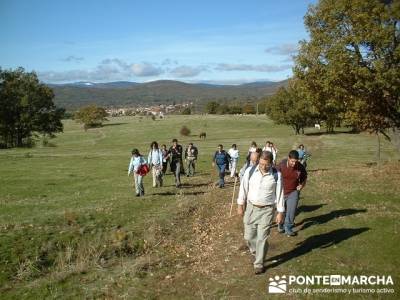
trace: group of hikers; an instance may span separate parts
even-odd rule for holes
[[[190,142],[184,152],[183,147],[179,144],[177,139],[172,139],[172,145],[167,151],[167,147],[164,143],[160,149],[157,142],[155,141],[151,143],[148,155],[147,160],[140,153],[136,147],[132,151],[132,156],[128,168],[128,177],[133,173],[134,177],[136,196],[139,197],[144,195],[143,177],[151,170],[153,181],[153,187],[162,187],[163,183],[163,178],[167,172],[168,164],[170,165],[170,169],[175,177],[175,184],[177,188],[181,188],[181,174],[186,174],[186,176],[194,176],[196,163],[198,155],[198,149]],[[183,165],[183,158],[186,163],[186,171]]]
[[[267,141],[263,149],[253,142],[248,150],[245,163],[240,169],[238,168],[239,156],[239,151],[235,143],[229,150],[225,151],[222,144],[218,145],[217,150],[213,155],[212,164],[218,170],[219,176],[218,186],[222,189],[225,185],[225,176],[228,171],[231,178],[239,177],[240,181],[239,194],[237,200],[237,214],[243,217],[244,229],[244,238],[250,252],[254,257],[254,264],[255,274],[262,274],[265,270],[264,263],[268,248],[268,240],[275,215],[278,232],[290,237],[298,235],[293,229],[300,192],[305,186],[307,179],[307,161],[310,155],[305,149],[304,145],[300,144],[296,150],[291,150],[286,158],[277,163],[277,157],[278,151],[273,142]],[[177,139],[173,139],[172,144],[168,150],[165,144],[160,147],[156,141],[151,143],[147,161],[136,148],[132,150],[132,156],[128,168],[128,175],[134,174],[135,189],[137,198],[144,195],[143,177],[151,170],[153,181],[153,187],[161,187],[169,163],[171,171],[174,175],[176,188],[181,187],[181,174],[188,176],[195,176],[196,163],[198,156],[198,149],[192,143],[188,144],[184,151]],[[185,169],[183,160],[187,163]]]

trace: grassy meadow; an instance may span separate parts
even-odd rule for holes
[[[40,144],[33,148],[0,150],[0,299],[266,299],[268,278],[277,275],[392,275],[395,293],[343,295],[339,294],[315,295],[319,298],[399,299],[399,292],[400,168],[400,158],[390,143],[383,140],[380,166],[375,164],[376,138],[366,133],[352,134],[341,128],[334,134],[325,134],[314,129],[306,129],[306,135],[295,136],[289,127],[276,125],[265,116],[171,116],[154,121],[149,118],[131,117],[111,118],[103,127],[84,131],[81,125],[69,120],[64,122],[64,132],[45,147]],[[301,196],[296,224],[299,235],[293,238],[279,235],[274,228],[270,236],[269,267],[265,275],[254,277],[249,255],[242,248],[242,222],[237,216],[229,217],[233,183],[229,182],[223,190],[213,186],[218,174],[211,166],[211,158],[218,144],[222,143],[227,150],[235,142],[242,154],[240,166],[252,140],[261,145],[267,140],[273,141],[279,150],[278,159],[283,159],[288,152],[302,142],[312,154],[308,164],[309,181]],[[135,147],[147,158],[150,143],[154,140],[169,147],[175,136],[184,147],[191,141],[200,149],[196,177],[190,178],[182,177],[183,188],[175,189],[172,175],[168,173],[163,188],[151,188],[151,174],[145,177],[145,198],[136,198],[127,170],[131,149]],[[183,124],[192,130],[192,136],[180,138],[179,130]],[[286,294],[288,299],[311,298],[300,294]],[[199,140],[198,133],[207,132],[207,140]]]

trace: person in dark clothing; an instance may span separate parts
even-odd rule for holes
[[[180,179],[181,169],[183,167],[182,162],[182,156],[183,150],[182,146],[178,144],[178,140],[173,138],[172,143],[174,144],[170,147],[168,152],[170,159],[170,164],[171,172],[174,174],[175,178],[175,184],[177,188],[181,187],[181,183]]]
[[[169,161],[170,160],[168,151],[165,144],[163,144],[161,148],[163,159],[162,167],[162,171],[163,175],[165,175],[167,170],[167,168]]]
[[[218,170],[219,174],[219,187],[222,188],[224,187],[225,181],[224,183],[225,172],[227,164],[229,165],[230,157],[228,153],[224,150],[223,149],[223,145],[219,144],[221,145],[218,145],[218,150],[215,152],[213,160],[213,166],[216,166]]]
[[[289,152],[288,158],[281,161],[277,168],[281,172],[284,190],[285,206],[286,206],[285,213],[285,217],[284,224],[278,224],[278,232],[283,233],[284,231],[287,236],[294,236],[298,234],[293,231],[295,215],[299,199],[300,192],[304,187],[306,183],[307,179],[307,174],[306,170],[303,165],[299,161],[299,154],[295,149]]]

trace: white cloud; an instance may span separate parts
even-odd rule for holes
[[[83,57],[79,57],[72,55],[69,56],[61,59],[61,61],[68,62],[73,62],[78,63],[84,60],[84,58]]]
[[[279,55],[293,55],[297,53],[298,49],[298,45],[294,44],[282,44],[282,45],[266,48],[265,51],[267,53]]]
[[[206,67],[202,66],[193,67],[184,65],[185,66],[180,66],[175,68],[170,71],[171,74],[177,77],[183,78],[186,77],[193,77],[199,75],[199,74],[207,69]]]
[[[215,70],[222,71],[246,71],[267,72],[277,72],[286,70],[291,68],[292,66],[287,64],[283,65],[268,65],[264,64],[260,65],[240,64],[235,64],[219,63],[215,68]]]
[[[131,71],[132,69],[134,75],[139,76],[145,76],[143,77],[150,76],[155,76],[159,75],[163,73],[163,70],[160,68],[158,68],[153,65],[149,63],[135,63],[131,65]]]

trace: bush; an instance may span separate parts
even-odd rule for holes
[[[188,127],[184,126],[182,126],[182,128],[180,130],[180,134],[183,136],[189,136],[191,132],[191,131]]]
[[[184,115],[191,115],[191,108],[190,107],[186,107],[186,108],[182,110],[181,114]]]

